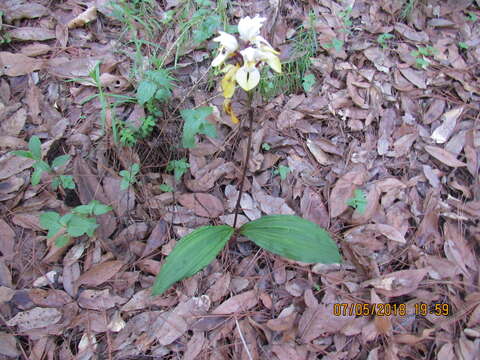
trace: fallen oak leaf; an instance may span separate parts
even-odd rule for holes
[[[461,167],[466,166],[466,164],[458,160],[457,159],[455,155],[448,151],[438,147],[429,145],[425,145],[425,149],[430,155],[443,163],[448,166],[453,167]]]

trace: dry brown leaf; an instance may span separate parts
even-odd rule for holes
[[[304,218],[313,222],[324,228],[329,228],[329,216],[326,207],[322,198],[319,194],[309,187],[307,187],[304,191],[302,198],[300,203],[301,213]]]
[[[33,309],[21,312],[17,314],[11,319],[7,321],[7,326],[18,326],[19,331],[22,332],[34,329],[42,328],[59,322],[62,316],[62,312],[54,308],[47,308],[35,307]]]
[[[13,30],[7,31],[7,35],[16,40],[31,41],[42,41],[54,39],[56,38],[55,31],[39,27],[21,27]]]
[[[278,117],[277,124],[278,128],[281,130],[292,127],[295,127],[297,121],[303,118],[304,114],[300,112],[286,108],[282,111]]]
[[[309,139],[307,139],[306,143],[308,148],[315,158],[319,164],[325,166],[331,164],[332,162],[329,155],[324,152],[315,142]]]
[[[67,25],[68,29],[72,29],[74,28],[83,26],[88,23],[96,19],[97,17],[97,10],[96,6],[91,6],[83,12],[79,14],[76,18],[72,19]]]
[[[363,109],[368,109],[369,107],[365,102],[365,101],[358,93],[357,87],[352,84],[355,82],[354,76],[352,72],[348,72],[346,81],[348,94],[356,105]]]
[[[2,254],[8,259],[10,259],[14,256],[15,240],[15,233],[9,225],[2,219],[0,219],[0,246]]]
[[[463,111],[464,107],[459,107],[446,112],[442,117],[442,124],[433,131],[431,137],[436,143],[441,144],[446,142],[452,134],[456,127],[458,118],[460,117]]]
[[[399,230],[398,230],[392,226],[385,224],[370,224],[365,227],[365,229],[371,231],[378,232],[385,236],[389,239],[403,244],[407,242],[406,241],[404,237]]]
[[[0,52],[0,75],[14,76],[18,76],[25,75],[34,71],[42,69],[44,65],[44,61],[42,60],[34,59],[19,53]]]
[[[428,109],[423,118],[423,123],[426,124],[430,124],[439,119],[442,114],[443,114],[446,104],[445,100],[439,99],[434,99],[434,100]]]
[[[121,268],[124,264],[122,261],[118,261],[114,260],[105,262],[95,265],[86,272],[81,275],[77,280],[77,286],[85,285],[88,286],[98,286],[102,284],[110,279],[118,273]]]
[[[163,324],[154,335],[156,337],[160,344],[164,346],[172,343],[184,334],[188,329],[187,323],[183,317],[175,313],[175,309],[171,311],[167,312],[160,315],[160,318],[164,320]]]
[[[186,360],[195,360],[202,350],[206,339],[205,340],[205,335],[201,332],[195,332],[192,337],[188,342],[186,345],[186,350],[183,355],[183,359]]]
[[[401,68],[399,69],[402,75],[418,88],[422,89],[426,89],[426,74],[424,71],[414,70],[412,68],[408,67],[409,68]]]
[[[84,309],[99,310],[106,310],[111,308],[119,304],[125,303],[125,299],[121,297],[112,295],[108,289],[103,290],[85,290],[81,292],[78,298],[78,305]]]
[[[7,3],[4,9],[5,14],[4,15],[6,23],[10,23],[15,20],[28,19],[32,19],[41,17],[47,15],[49,12],[48,8],[38,3],[30,2],[24,4],[20,3],[16,4],[14,2]]]
[[[0,332],[0,354],[4,355],[5,356],[14,358],[18,358],[20,357],[20,353],[17,348],[16,345],[16,338],[12,335],[4,332]]]
[[[425,149],[431,156],[432,156],[446,165],[452,167],[459,167],[466,166],[466,164],[458,160],[457,159],[455,155],[441,148],[435,146],[427,145],[426,144]]]
[[[231,314],[248,310],[252,308],[257,305],[259,298],[256,290],[251,290],[234,296],[228,299],[213,310],[212,314],[217,315],[224,315]]]
[[[178,199],[179,203],[188,209],[192,210],[195,214],[199,216],[208,217],[212,218],[217,217],[224,213],[224,209],[222,201],[216,197],[210,194],[206,193],[189,193],[179,195],[177,199]]]
[[[402,23],[397,23],[394,28],[397,33],[401,36],[405,37],[409,40],[416,42],[422,42],[426,43],[429,42],[429,36],[424,32],[423,31],[419,32],[416,31],[410,27]]]
[[[380,294],[390,297],[398,297],[409,293],[417,289],[420,283],[427,274],[429,269],[415,269],[413,270],[403,270],[394,272],[373,280],[366,281],[363,285],[371,285],[375,287]]]

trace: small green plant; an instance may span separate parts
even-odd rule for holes
[[[286,179],[288,174],[291,170],[288,166],[280,165],[277,170],[276,168],[273,173],[275,174],[273,175],[279,175],[282,181]]]
[[[351,19],[352,7],[348,7],[348,8],[340,12],[339,15],[343,22],[344,27],[343,31],[350,33],[351,32],[351,28],[353,24]]]
[[[335,38],[329,43],[323,44],[324,48],[329,49],[333,48],[334,49],[337,51],[341,51],[343,47],[345,41]]]
[[[459,49],[464,50],[468,50],[469,48],[468,44],[464,42],[459,42],[458,45]]]
[[[152,115],[148,115],[148,116],[142,119],[142,125],[138,129],[134,129],[134,128],[126,125],[125,122],[119,122],[118,125],[121,128],[120,133],[120,141],[123,146],[129,147],[135,145],[139,139],[143,139],[150,136],[156,124],[155,119]]]
[[[142,120],[142,124],[140,127],[138,131],[138,135],[142,138],[146,138],[146,137],[150,136],[156,124],[155,118],[151,115],[149,115]]]
[[[468,21],[475,22],[478,20],[478,16],[474,13],[472,12],[468,12],[466,17]]]
[[[422,69],[426,69],[430,63],[430,60],[427,58],[432,56],[437,53],[437,49],[436,49],[431,46],[426,46],[428,47],[418,47],[417,50],[411,52],[411,56],[415,57],[415,64],[418,68]]]
[[[182,143],[183,147],[187,148],[191,148],[195,147],[195,135],[200,134],[204,134],[211,137],[216,137],[216,131],[215,126],[206,119],[213,112],[212,107],[208,106],[206,107],[202,107],[195,109],[185,109],[181,111],[181,115],[184,120]]]
[[[55,158],[50,165],[46,162],[42,160],[41,143],[39,137],[34,135],[30,139],[28,145],[29,151],[22,150],[12,151],[14,155],[23,157],[35,160],[35,162],[32,166],[34,170],[31,177],[31,185],[39,185],[43,172],[52,173],[54,177],[51,183],[52,189],[55,190],[60,186],[66,189],[75,189],[75,184],[71,175],[57,174],[58,169],[65,165],[70,160],[70,155],[62,155]]]
[[[262,148],[264,151],[268,151],[271,150],[271,146],[267,143],[262,143]]]
[[[120,185],[121,190],[125,190],[129,188],[129,186],[134,184],[137,180],[136,179],[136,175],[139,173],[140,169],[140,164],[136,163],[132,164],[129,170],[121,170],[119,174],[122,178]]]
[[[387,49],[388,47],[388,40],[393,39],[394,37],[394,35],[389,33],[382,33],[377,37],[377,41],[380,46],[384,49]]]
[[[254,115],[252,105],[255,89],[260,81],[260,68],[264,62],[281,75],[282,69],[278,54],[260,34],[260,29],[266,18],[262,18],[257,15],[253,19],[247,16],[239,21],[238,28],[240,38],[251,45],[239,52],[243,59],[234,64],[224,64],[225,77],[221,80],[222,88],[226,104],[229,105],[237,83],[247,94],[250,132],[247,141],[247,148],[234,213],[233,226],[227,225],[203,226],[181,238],[167,257],[153,285],[152,295],[161,295],[174,283],[195,274],[210,264],[231,239],[241,235],[253,241],[257,246],[273,253],[293,260],[311,263],[341,263],[341,256],[335,243],[326,231],[310,221],[292,215],[269,215],[247,223],[237,229],[236,227],[249,159],[252,140],[252,126]],[[221,33],[221,35],[213,40],[220,42],[219,53],[212,63],[212,67],[223,65],[228,57],[239,48],[236,38],[228,33]],[[207,114],[193,115],[197,118],[189,121],[193,123],[203,123],[211,110]],[[278,174],[284,179],[290,169],[280,165]],[[173,162],[167,169],[174,170],[178,167]],[[186,120],[193,114],[182,114]],[[196,134],[199,126],[193,126]],[[194,145],[193,136],[189,144]],[[182,164],[182,170],[187,167]],[[176,178],[181,178],[181,173]]]
[[[139,84],[137,90],[137,94],[136,94],[139,104],[144,105],[148,102],[154,99],[159,101],[164,102],[170,98],[174,80],[171,76],[168,70],[164,69],[154,70],[146,71],[142,80]]]
[[[170,185],[166,184],[161,184],[159,187],[161,191],[166,192],[173,192],[173,188]]]
[[[120,141],[123,146],[125,146],[129,147],[135,145],[137,141],[137,136],[136,138],[135,132],[132,128],[124,126],[121,130],[120,133]]]
[[[367,201],[366,199],[366,195],[364,191],[360,189],[355,189],[354,193],[354,197],[350,198],[347,202],[347,205],[352,207],[357,210],[360,214],[364,214],[366,210]]]
[[[311,74],[308,74],[304,75],[302,84],[303,88],[306,93],[310,92],[315,84],[316,80],[315,75]]]
[[[55,238],[55,243],[57,247],[62,247],[69,243],[70,239],[73,237],[79,237],[85,234],[92,237],[98,225],[95,216],[101,215],[106,213],[112,209],[111,207],[100,203],[96,200],[92,200],[89,204],[78,206],[72,209],[72,211],[62,216],[58,213],[53,211],[49,211],[41,214],[39,219],[41,228],[48,231],[47,238]]]
[[[173,171],[175,180],[178,182],[190,167],[190,165],[187,161],[186,158],[183,158],[179,160],[173,160],[169,162],[165,170],[170,172]]]
[[[415,6],[416,0],[407,0],[407,1],[401,12],[400,16],[402,19],[406,19],[409,18]]]

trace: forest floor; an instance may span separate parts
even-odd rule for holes
[[[327,360],[356,359],[479,359],[480,350],[480,181],[480,0],[215,1],[207,0],[61,0],[2,0],[0,10],[0,359],[230,359]],[[251,150],[240,207],[239,224],[273,214],[297,215],[327,230],[341,251],[342,264],[308,264],[290,261],[261,249],[243,236],[236,237],[204,270],[171,286],[163,295],[151,296],[151,288],[166,258],[179,239],[202,225],[232,225],[249,135],[247,97],[239,89],[231,101],[240,123],[236,125],[224,111],[219,69],[211,67],[218,43],[212,41],[220,30],[235,33],[240,18],[258,15],[267,18],[260,32],[280,53],[282,74],[264,68],[253,99],[254,115]],[[194,116],[207,107],[209,116]]]

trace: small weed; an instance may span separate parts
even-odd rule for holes
[[[416,2],[416,0],[407,0],[407,1],[401,12],[400,16],[402,19],[406,19],[409,18],[415,6]]]
[[[75,189],[75,184],[71,175],[57,174],[58,169],[65,165],[70,159],[70,155],[62,155],[55,158],[50,165],[46,162],[42,160],[41,145],[40,139],[36,136],[32,136],[29,141],[28,147],[29,151],[22,150],[12,151],[14,155],[23,157],[35,160],[35,162],[32,166],[34,170],[31,177],[31,184],[35,186],[39,184],[43,173],[44,172],[50,173],[54,175],[51,185],[53,190],[55,190],[60,186],[66,189]]]
[[[339,15],[342,20],[344,27],[343,31],[349,33],[351,32],[351,28],[353,24],[351,19],[352,7],[348,7],[348,8],[340,12]]]
[[[93,236],[95,230],[98,226],[95,216],[101,215],[106,213],[112,209],[111,207],[100,203],[96,200],[92,200],[89,204],[77,206],[70,212],[62,216],[59,213],[51,211],[40,214],[40,226],[44,229],[48,231],[47,238],[55,238],[55,244],[59,247],[65,246],[69,242],[71,237],[79,237],[85,234],[89,236]]]
[[[282,74],[272,73],[269,69],[264,68],[261,73],[261,80],[259,84],[260,94],[267,100],[268,100],[282,93],[288,94],[297,93],[303,90],[303,78],[309,70],[311,66],[311,58],[315,57],[318,51],[317,38],[317,34],[315,28],[316,19],[315,15],[312,11],[309,16],[307,25],[298,27],[296,34],[292,39],[293,49],[290,59],[282,64]]]
[[[316,81],[316,79],[314,75],[312,74],[306,74],[305,76],[304,74],[302,85],[305,92],[307,93],[311,91]]]
[[[458,45],[459,49],[464,50],[468,50],[469,48],[468,44],[464,42],[459,42]]]
[[[354,197],[349,199],[347,202],[347,205],[352,207],[357,210],[360,214],[364,214],[366,210],[367,201],[366,199],[366,195],[364,191],[360,189],[355,189],[354,193]]]
[[[271,146],[267,143],[263,143],[262,145],[262,149],[265,151],[267,151],[271,150]]]
[[[170,185],[166,184],[161,184],[159,187],[161,191],[166,192],[173,192],[173,188]]]
[[[427,58],[432,56],[437,53],[437,49],[431,46],[426,46],[428,47],[418,47],[417,50],[411,52],[411,56],[415,57],[415,63],[418,68],[422,69],[426,69],[430,63],[430,60]]]
[[[478,20],[478,16],[474,13],[472,12],[468,12],[466,18],[468,21],[475,22]]]
[[[119,174],[122,178],[120,186],[121,190],[125,190],[129,188],[129,186],[134,184],[137,180],[136,181],[136,176],[139,172],[140,170],[140,166],[137,162],[130,167],[130,170],[121,170]]]
[[[286,179],[288,174],[291,170],[288,166],[280,165],[277,170],[276,168],[273,173],[275,175],[279,175],[282,181]]]
[[[190,165],[187,161],[186,158],[183,158],[179,160],[173,160],[168,163],[166,170],[170,172],[173,171],[175,180],[178,182],[190,167]]]
[[[163,102],[167,101],[171,97],[174,78],[170,74],[168,70],[162,69],[147,71],[144,73],[144,77],[138,86],[136,95],[139,104],[144,105],[148,102],[155,100],[153,99]]]
[[[384,49],[387,49],[388,47],[388,40],[393,39],[394,37],[394,35],[389,33],[383,33],[378,36],[377,39],[378,44]]]
[[[323,45],[324,48],[329,49],[333,48],[334,49],[337,51],[341,51],[343,47],[345,41],[335,38],[329,43],[327,43]]]
[[[120,131],[120,141],[123,146],[130,147],[136,144],[137,140],[137,138],[135,134],[135,132],[132,128],[124,126]]]
[[[186,109],[181,111],[181,115],[184,120],[182,143],[184,148],[191,148],[195,147],[195,135],[200,134],[204,134],[212,137],[216,137],[216,131],[215,126],[205,119],[212,113],[212,108],[208,106],[195,109]]]

